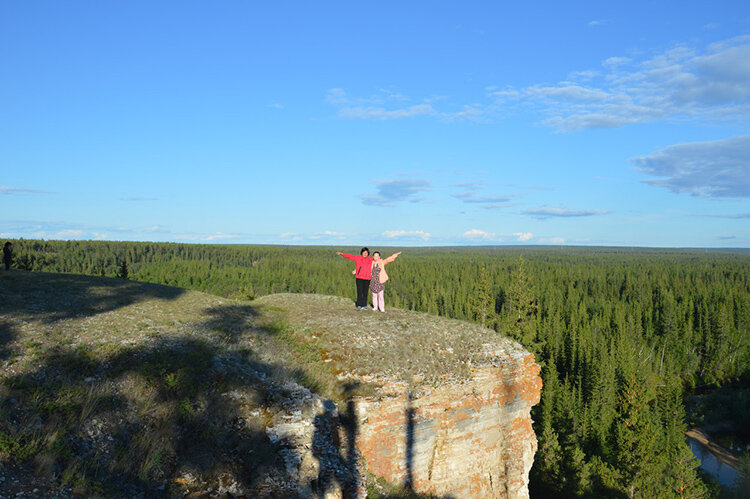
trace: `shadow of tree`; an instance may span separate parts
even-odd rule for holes
[[[343,387],[346,404],[346,412],[341,415],[332,401],[325,401],[325,412],[314,419],[315,431],[312,444],[313,456],[318,460],[319,472],[315,485],[314,490],[318,497],[323,498],[338,486],[345,499],[362,497],[364,487],[359,468],[360,458],[356,444],[358,429],[358,422],[353,392],[356,388],[357,383],[345,383]],[[345,437],[345,445],[341,445],[339,429],[342,429]]]
[[[209,318],[201,325],[207,329],[221,334],[225,340],[232,343],[236,343],[242,334],[252,327],[252,318],[256,316],[258,312],[254,306],[244,305],[222,305],[208,308],[204,310],[204,314]]]
[[[125,280],[68,274],[25,272],[18,272],[3,273],[0,288],[0,313],[13,313],[21,318],[28,317],[48,323],[69,319],[90,316],[118,309],[145,300],[152,299],[173,300],[185,293],[183,289]]]
[[[85,349],[56,348],[46,353],[37,369],[4,380],[15,403],[8,398],[2,404],[7,417],[0,424],[0,433],[15,443],[9,457],[19,463],[34,464],[37,473],[60,477],[81,494],[168,496],[178,494],[182,484],[189,488],[191,480],[210,480],[236,492],[257,491],[271,474],[283,476],[285,465],[265,431],[266,423],[264,411],[273,410],[278,398],[269,394],[272,384],[258,375],[258,362],[251,366],[242,359],[222,352],[208,342],[191,337],[176,337],[124,349],[103,358],[95,358]],[[267,366],[266,373],[279,372],[279,366]]]
[[[0,362],[11,356],[12,351],[9,345],[11,343],[15,340],[16,336],[15,329],[12,324],[4,321],[0,321]]]

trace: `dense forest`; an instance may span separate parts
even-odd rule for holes
[[[736,386],[745,395],[750,377],[750,253],[604,248],[484,248],[408,248],[389,269],[387,305],[480,322],[518,340],[537,355],[544,381],[541,403],[535,409],[534,418],[539,447],[532,473],[531,496],[682,497],[715,497],[729,493],[702,477],[686,441],[686,401],[695,393]],[[206,291],[214,294],[245,299],[276,292],[318,293],[354,297],[353,263],[334,254],[337,250],[357,252],[358,248],[203,245],[153,243],[14,240],[15,266],[29,270],[115,276]],[[750,428],[750,414],[730,414],[738,427]],[[389,248],[378,248],[387,257]]]

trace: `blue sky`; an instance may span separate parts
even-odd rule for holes
[[[0,238],[93,239],[201,242],[412,246],[417,245],[506,244],[750,247],[750,4],[746,1],[714,2],[369,2],[2,2],[0,16]]]

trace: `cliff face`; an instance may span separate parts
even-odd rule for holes
[[[541,381],[532,354],[511,356],[496,365],[476,369],[468,381],[422,390],[420,395],[410,394],[406,386],[394,387],[391,394],[379,400],[362,398],[357,405],[361,423],[358,445],[370,472],[394,483],[411,484],[415,491],[455,497],[528,498],[528,476],[537,446],[536,438],[531,425],[530,410],[539,400]]]
[[[323,361],[336,373],[343,386],[368,386],[367,395],[354,394],[339,402],[337,410],[319,411],[316,421],[299,421],[295,426],[294,448],[302,463],[311,463],[307,470],[299,469],[299,483],[309,483],[304,489],[330,497],[364,497],[368,473],[417,492],[455,498],[528,498],[528,476],[537,446],[529,411],[540,399],[541,380],[535,358],[518,344],[475,325],[409,312],[391,310],[386,314],[354,311],[347,300],[301,295],[278,295],[261,299],[260,303],[285,310],[284,319],[291,327],[294,340],[318,345],[324,354]]]

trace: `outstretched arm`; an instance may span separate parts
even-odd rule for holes
[[[397,252],[385,259],[384,258],[384,263],[390,263],[394,261],[401,253],[402,252]]]
[[[336,252],[336,254],[353,261],[356,261],[356,259],[354,255],[352,255],[340,252]]]

